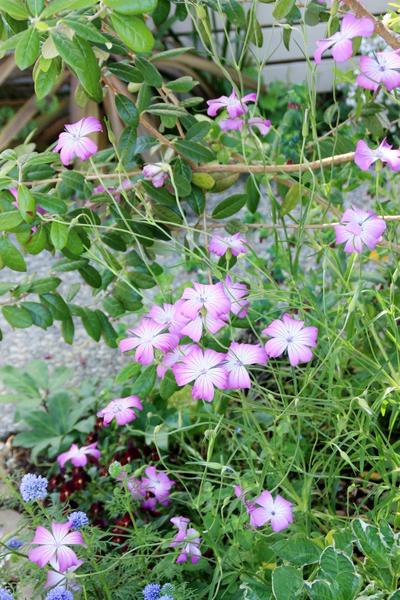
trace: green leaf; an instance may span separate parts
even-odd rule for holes
[[[18,249],[14,246],[8,238],[2,238],[0,241],[0,257],[2,260],[4,265],[15,271],[24,272],[27,270],[25,261],[22,255]]]
[[[251,174],[247,179],[245,188],[245,192],[247,196],[247,207],[250,212],[254,214],[257,210],[259,204],[260,198],[260,192],[255,179]]]
[[[108,44],[109,42],[108,38],[101,33],[92,23],[86,19],[85,20],[81,20],[70,18],[64,18],[63,22],[76,32],[80,37],[84,39],[95,43],[102,44]]]
[[[207,121],[201,121],[196,123],[189,128],[186,133],[186,140],[199,141],[203,139],[209,132],[211,127],[211,123]]]
[[[273,12],[273,15],[275,19],[280,20],[287,16],[295,5],[295,0],[276,0],[275,5]]]
[[[133,385],[131,391],[132,394],[137,395],[142,399],[145,399],[149,394],[153,388],[156,380],[156,368],[153,364],[143,370],[141,374],[136,380]]]
[[[74,338],[74,331],[75,333],[74,323],[71,317],[68,318],[63,320],[62,319],[61,329],[64,341],[68,344],[72,345]]]
[[[202,215],[205,209],[206,201],[206,197],[204,191],[197,186],[193,185],[192,187],[191,194],[185,199],[193,211],[198,215]]]
[[[56,249],[59,250],[63,249],[66,245],[68,241],[69,229],[68,225],[54,221],[51,224],[50,233],[50,237],[51,241]]]
[[[286,194],[281,206],[280,211],[281,215],[283,216],[291,212],[297,205],[300,201],[302,196],[302,185],[298,183],[294,183],[296,184],[292,185]]]
[[[206,163],[215,160],[215,154],[208,148],[199,143],[187,140],[180,140],[175,143],[175,147],[178,152],[190,160],[195,162]]]
[[[303,587],[303,579],[301,571],[290,566],[282,566],[275,569],[272,574],[272,587],[274,598],[276,600],[295,600],[299,593]]]
[[[88,8],[97,4],[98,0],[52,0],[42,13],[42,18],[46,19],[56,14],[67,10],[70,12],[74,10],[79,10]],[[6,2],[9,0],[5,0]]]
[[[172,81],[168,82],[165,86],[172,91],[180,93],[185,93],[190,92],[192,88],[196,86],[198,82],[189,76],[184,76]],[[210,124],[205,121],[201,124],[206,124],[210,126]]]
[[[25,222],[29,223],[33,221],[35,217],[36,205],[35,199],[28,188],[23,185],[18,185],[18,208]]]
[[[11,230],[18,226],[22,221],[22,216],[18,210],[11,210],[13,211],[8,211],[0,213],[0,230],[7,231]]]
[[[76,74],[82,86],[88,95],[93,99],[98,102],[102,100],[102,89],[100,83],[100,69],[94,53],[89,43],[77,35],[71,40],[65,35],[54,29],[51,34],[58,52],[66,64],[70,66]]]
[[[233,195],[219,203],[214,209],[212,213],[212,217],[216,219],[222,219],[231,216],[236,213],[240,211],[246,204],[247,198],[246,194],[237,194]]]
[[[361,580],[361,576],[355,572],[355,568],[351,559],[341,552],[336,550],[332,547],[328,547],[323,552],[320,558],[320,568],[324,578],[331,582],[336,590],[336,596],[337,600],[352,600],[356,595],[360,588]]]
[[[18,67],[23,70],[32,65],[35,61],[39,54],[40,46],[40,37],[38,31],[33,27],[29,27],[23,34],[18,41],[15,51],[15,60]]]
[[[139,120],[139,116],[138,111],[134,103],[128,98],[122,94],[117,94],[115,98],[116,106],[119,115],[126,125],[133,127],[137,127]]]
[[[378,528],[374,525],[368,523],[360,519],[355,519],[352,524],[352,529],[355,536],[357,544],[364,555],[371,559],[373,562],[382,567],[386,567],[390,566],[390,562],[389,555],[390,549],[385,543],[383,538],[380,534]]]
[[[134,160],[135,154],[135,146],[137,138],[137,130],[136,126],[134,127],[129,127],[125,128],[120,137],[118,144],[118,149],[121,159],[122,163],[126,166],[128,166],[130,162]]]
[[[296,566],[302,566],[315,563],[319,561],[321,550],[318,546],[305,537],[306,536],[293,536],[288,540],[279,541],[273,544],[272,548],[277,555],[282,559],[291,563]]]
[[[82,308],[81,319],[83,324],[86,331],[90,337],[96,341],[100,340],[102,330],[100,321],[96,312],[86,308]]]
[[[34,293],[41,294],[54,291],[61,283],[61,279],[54,277],[48,277],[46,278],[40,278],[32,281],[29,288],[29,292]]]
[[[25,308],[18,306],[4,306],[2,309],[3,316],[12,327],[17,328],[28,328],[33,324],[33,320],[30,312]]]
[[[163,82],[160,74],[156,67],[151,63],[145,59],[138,56],[135,61],[135,65],[138,69],[142,75],[145,82],[149,85],[156,87],[162,87]]]
[[[60,59],[57,56],[57,58],[50,60],[50,64],[48,68],[44,71],[41,67],[45,59],[41,59],[38,64],[38,68],[35,68],[33,73],[35,89],[35,93],[38,99],[42,99],[50,93],[54,86],[59,76],[61,63]]]
[[[95,312],[100,322],[101,328],[101,334],[105,342],[109,347],[114,348],[118,347],[117,340],[118,335],[116,331],[105,314],[101,310],[97,309]]]
[[[31,316],[33,324],[44,329],[46,329],[51,326],[53,322],[53,318],[51,312],[42,304],[34,302],[24,302],[20,305],[27,310],[28,310]]]
[[[324,580],[318,579],[310,583],[306,582],[305,584],[309,597],[313,600],[337,600],[336,596],[331,584]]]
[[[102,286],[102,279],[100,274],[95,268],[90,265],[85,265],[79,268],[79,272],[83,279],[92,287],[98,289]]]
[[[40,295],[40,299],[50,310],[54,318],[54,319],[62,321],[70,317],[70,311],[68,306],[63,299],[58,293],[44,293]]]
[[[141,366],[137,363],[131,363],[126,365],[120,370],[115,379],[115,383],[119,385],[125,383],[131,379],[136,378],[139,374],[141,370]]]
[[[150,13],[154,11],[157,5],[157,0],[104,0],[104,4],[110,8],[122,14],[127,15],[139,15],[146,14]]]
[[[172,396],[179,388],[173,375],[169,370],[165,376],[160,383],[160,395],[163,400],[168,400],[168,398]]]
[[[110,18],[112,26],[117,34],[126,45],[129,48],[135,52],[146,53],[152,50],[154,43],[153,35],[144,22],[140,17],[130,16],[128,17],[113,13]]]
[[[31,14],[36,17],[41,13],[43,9],[45,4],[45,0],[26,0],[27,5]]]
[[[19,20],[25,20],[29,18],[29,13],[23,0],[0,0],[0,11],[4,12],[9,15],[14,19]]]

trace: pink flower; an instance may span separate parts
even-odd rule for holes
[[[225,294],[223,286],[221,282],[214,284],[202,284],[194,282],[192,288],[186,288],[183,293],[182,298],[185,302],[181,306],[182,313],[193,320],[203,309],[208,312],[213,316],[229,313],[231,306],[230,301]]]
[[[185,344],[179,346],[168,352],[164,354],[161,362],[157,367],[157,375],[162,379],[164,378],[166,373],[173,365],[182,360],[182,358],[192,351],[195,346],[194,344]]]
[[[251,388],[251,381],[245,365],[259,364],[264,365],[267,361],[268,357],[264,349],[258,345],[239,343],[233,342],[230,347],[226,356],[225,368],[228,373],[228,380],[227,384],[229,389]]]
[[[136,414],[133,408],[140,410],[144,410],[140,399],[138,396],[127,396],[129,397],[114,399],[108,405],[97,413],[97,417],[102,417],[104,426],[106,426],[115,418],[117,425],[124,425],[136,419]]]
[[[159,325],[163,325],[171,333],[180,336],[182,327],[188,322],[189,318],[184,316],[181,311],[181,307],[184,301],[180,300],[173,304],[164,303],[162,306],[154,305],[145,317],[150,319]]]
[[[194,342],[199,342],[203,334],[203,330],[204,328],[214,334],[218,332],[221,328],[225,326],[228,320],[228,315],[224,314],[215,316],[209,313],[204,316],[200,314],[196,317],[188,321],[186,325],[181,330],[181,335],[190,337]]]
[[[246,284],[241,283],[237,282],[233,282],[230,276],[225,277],[224,287],[225,293],[231,302],[231,307],[230,309],[233,314],[239,318],[243,318],[247,315],[249,304],[247,299],[248,293],[248,289]]]
[[[247,120],[247,124],[251,129],[257,128],[261,135],[267,135],[271,126],[271,121],[268,119],[264,119],[261,117],[252,117]]]
[[[168,173],[166,170],[167,167],[165,163],[157,163],[153,164],[150,164],[143,166],[142,173],[145,179],[151,181],[154,187],[158,188],[163,186],[168,178]]]
[[[250,519],[250,524],[255,527],[261,527],[270,521],[271,527],[274,532],[278,532],[288,527],[293,521],[292,504],[279,495],[274,499],[269,491],[264,491],[251,503],[255,506],[249,509]]]
[[[91,456],[97,459],[99,458],[101,453],[97,448],[97,442],[87,445],[80,448],[76,444],[72,444],[69,450],[61,454],[57,457],[57,461],[61,468],[64,468],[66,462],[71,461],[72,464],[77,467],[86,465],[88,461],[88,456]]]
[[[400,85],[400,72],[397,70],[400,69],[400,56],[397,50],[388,52],[377,52],[373,57],[365,56],[361,56],[360,61],[360,73],[356,80],[356,84],[363,88],[376,91],[381,83],[386,87],[389,92]]]
[[[46,588],[61,587],[65,589],[68,582],[68,588],[72,591],[79,591],[80,587],[76,582],[72,583],[72,576],[75,571],[84,563],[79,559],[76,564],[69,568],[63,573],[60,572],[57,564],[57,570],[49,570],[47,574],[47,579],[44,587]]]
[[[37,527],[32,543],[38,546],[31,550],[28,555],[29,560],[37,564],[40,568],[49,563],[61,572],[65,572],[69,568],[80,563],[74,551],[68,546],[73,545],[84,545],[82,534],[78,531],[74,531],[70,532],[70,526],[69,522],[63,523],[52,522],[51,527],[51,532],[42,526]]]
[[[229,236],[221,236],[214,234],[211,239],[209,245],[209,251],[219,256],[224,256],[229,249],[233,256],[237,256],[240,254],[244,254],[248,251],[245,245],[246,241],[239,232],[234,234]]]
[[[355,162],[360,169],[367,171],[372,164],[379,160],[388,164],[392,171],[396,171],[400,170],[400,149],[395,150],[384,139],[378,147],[374,150],[370,149],[365,141],[361,140],[357,143],[355,155]]]
[[[179,344],[179,338],[176,334],[165,333],[166,325],[156,323],[144,317],[137,328],[127,330],[133,335],[120,341],[119,347],[122,352],[129,351],[136,347],[135,360],[142,365],[148,365],[152,363],[154,359],[154,349],[158,349],[165,352],[174,348]]]
[[[334,226],[336,235],[336,244],[345,243],[344,250],[348,253],[358,253],[362,252],[364,243],[371,251],[381,240],[382,235],[386,228],[386,224],[384,220],[376,215],[373,211],[355,208],[353,209],[348,209],[343,213],[340,224]]]
[[[65,125],[66,131],[59,134],[58,142],[54,150],[56,152],[60,151],[61,162],[65,165],[69,165],[75,157],[85,160],[97,152],[97,146],[94,141],[87,137],[89,134],[102,131],[102,125],[95,117],[86,117],[75,123]]]
[[[271,121],[260,117],[252,117],[246,121],[240,118],[230,119],[231,118],[220,120],[218,123],[222,131],[231,131],[235,130],[240,131],[242,130],[245,124],[252,129],[257,128],[261,135],[265,135],[268,133],[271,126]]]
[[[226,389],[227,381],[227,374],[223,364],[225,358],[225,354],[209,349],[202,351],[199,347],[195,346],[193,350],[178,363],[174,364],[172,368],[178,385],[183,386],[194,381],[192,395],[194,399],[203,399],[210,402],[214,399],[214,387],[221,389]]]
[[[292,318],[289,314],[284,314],[281,320],[275,320],[261,332],[273,338],[264,345],[268,356],[273,357],[277,357],[282,355],[287,349],[290,363],[293,366],[310,361],[313,355],[310,348],[316,348],[318,331],[317,327],[304,327],[304,321]]]
[[[169,479],[166,473],[159,471],[153,466],[150,466],[145,469],[145,477],[142,477],[142,490],[145,495],[149,493],[155,497],[153,498],[149,498],[149,500],[155,500],[164,506],[168,505],[171,488],[175,485],[175,481]],[[145,508],[153,508],[152,504],[149,506],[146,505],[146,499],[142,505]]]
[[[176,562],[179,564],[185,562],[190,559],[192,564],[196,564],[201,558],[201,552],[199,547],[201,542],[200,534],[196,529],[188,527],[190,520],[184,517],[176,517],[169,520],[178,528],[178,532],[169,547],[179,547],[179,554]]]
[[[341,23],[341,27],[339,31],[326,39],[317,41],[317,48],[314,54],[314,59],[317,64],[321,64],[321,57],[323,52],[332,47],[332,54],[334,59],[338,62],[344,62],[351,58],[353,50],[352,43],[352,39],[359,36],[368,37],[372,35],[374,31],[374,23],[370,18],[366,17],[357,18],[352,13],[347,13],[344,17]]]
[[[220,110],[226,108],[228,113],[231,118],[239,117],[248,111],[246,104],[250,102],[256,102],[257,97],[256,93],[251,93],[244,96],[241,99],[237,97],[235,90],[234,89],[229,97],[225,96],[224,95],[216,99],[208,100],[207,102],[208,106],[207,113],[210,116],[215,117]]]

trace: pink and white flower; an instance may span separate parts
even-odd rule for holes
[[[181,306],[182,313],[192,319],[193,319],[203,310],[213,316],[230,313],[231,303],[225,294],[223,286],[221,282],[214,284],[202,284],[195,282],[192,288],[186,288],[183,293],[182,298],[184,301]]]
[[[336,62],[344,62],[351,58],[353,52],[352,39],[356,37],[368,37],[372,35],[375,27],[373,21],[367,17],[358,18],[351,13],[347,13],[344,17],[341,23],[341,27],[339,31],[326,39],[317,41],[317,48],[314,54],[314,59],[317,64],[321,64],[321,56],[327,49],[332,48],[332,55]]]
[[[214,397],[214,388],[222,389],[226,389],[227,383],[227,373],[223,363],[226,357],[225,354],[209,349],[203,350],[196,346],[193,350],[178,363],[172,366],[172,370],[175,376],[176,381],[179,386],[183,386],[194,381],[192,392],[193,399],[203,399],[208,402],[212,401]]]
[[[265,349],[269,357],[276,357],[281,356],[286,350],[289,357],[289,361],[292,366],[296,366],[300,363],[305,363],[310,361],[313,356],[311,349],[316,347],[318,331],[317,327],[304,327],[304,321],[296,319],[285,313],[282,317],[282,320],[276,319],[261,332],[273,338],[265,343]]]
[[[246,284],[238,282],[233,282],[230,276],[226,276],[224,283],[224,287],[225,293],[231,303],[230,312],[239,318],[244,318],[247,314],[249,306],[248,295],[248,288]]]
[[[135,360],[142,365],[150,365],[154,360],[154,350],[158,349],[165,352],[174,348],[179,344],[179,338],[177,335],[165,332],[166,328],[164,324],[159,324],[147,318],[143,318],[138,327],[128,330],[131,336],[120,341],[119,347],[122,352],[130,351],[136,347]]]
[[[189,353],[190,353],[195,346],[194,344],[183,344],[164,354],[164,355],[160,363],[157,367],[157,375],[162,379],[164,378],[167,371],[175,364],[180,361]]]
[[[400,55],[398,51],[388,51],[384,52],[378,52],[371,56],[360,56],[360,73],[356,80],[356,84],[361,87],[370,90],[376,91],[381,84],[385,86],[388,91],[392,91],[396,87],[400,86]]]
[[[143,406],[139,397],[134,395],[123,398],[113,399],[108,405],[97,413],[97,416],[103,418],[103,422],[104,426],[108,426],[111,421],[115,418],[117,425],[124,425],[136,419],[136,414],[134,409],[139,410],[143,410]]]
[[[173,541],[170,543],[170,547],[179,548],[179,554],[176,561],[178,564],[185,562],[190,559],[191,563],[195,564],[200,560],[201,556],[200,546],[201,540],[199,532],[195,528],[188,527],[190,520],[184,517],[176,517],[169,520],[179,529]]]
[[[205,329],[214,335],[216,333],[225,326],[228,320],[228,314],[215,315],[208,313],[204,316],[200,314],[194,318],[189,320],[185,326],[181,330],[181,335],[190,337],[195,342],[199,342],[203,334],[203,330]]]
[[[149,501],[156,501],[166,507],[169,503],[169,499],[172,487],[175,485],[175,481],[171,480],[166,473],[159,471],[153,466],[150,466],[145,469],[145,475],[142,479],[142,483],[141,487],[144,494],[145,495],[149,493],[153,495],[142,503],[142,508],[155,508],[155,503],[151,502],[148,504]]]
[[[57,565],[57,570],[49,570],[47,574],[47,579],[44,588],[61,588],[65,589],[67,588],[74,592],[78,592],[81,589],[74,579],[73,575],[78,568],[82,565],[84,561],[78,560],[74,566],[68,568],[65,572],[61,573]]]
[[[80,467],[86,465],[90,456],[97,460],[101,454],[97,447],[97,442],[87,445],[80,448],[74,442],[71,446],[69,450],[61,454],[57,457],[57,461],[61,468],[64,468],[65,464],[69,461],[75,466]]]
[[[366,210],[355,208],[345,210],[342,216],[340,224],[334,226],[335,230],[337,244],[345,243],[344,251],[348,253],[359,253],[363,251],[363,243],[372,251],[381,240],[386,227],[385,221],[370,210]]]
[[[261,527],[270,522],[273,532],[279,532],[288,527],[293,521],[292,504],[281,496],[277,495],[274,499],[269,491],[263,491],[259,496],[252,501],[252,505],[248,511],[250,516],[250,524],[255,527]]]
[[[246,120],[239,118],[233,119],[229,119],[231,118],[220,120],[218,123],[222,131],[242,131],[243,127],[244,127],[246,123],[248,127],[252,129],[258,129],[261,135],[265,135],[269,132],[271,125],[271,121],[260,117],[252,117]]]
[[[396,171],[400,170],[400,149],[394,149],[384,139],[376,149],[370,149],[365,141],[361,140],[357,143],[354,161],[361,170],[366,171],[369,169],[372,164],[379,160],[383,163],[387,163],[392,171]]]
[[[82,534],[78,531],[70,531],[70,526],[69,522],[63,523],[52,522],[51,527],[51,532],[42,526],[37,527],[32,544],[38,546],[29,551],[28,557],[30,561],[35,563],[40,567],[44,567],[49,562],[53,568],[58,570],[63,573],[71,567],[81,564],[75,553],[69,546],[72,545],[84,545]]]
[[[163,325],[171,333],[181,337],[181,330],[187,323],[190,317],[185,317],[181,311],[181,307],[184,301],[180,300],[173,304],[164,303],[162,306],[154,305],[149,312],[144,317],[150,319],[159,325]]]
[[[65,165],[69,165],[75,157],[85,160],[97,152],[97,146],[95,142],[88,137],[89,134],[102,131],[102,126],[99,120],[94,117],[86,117],[75,123],[65,125],[65,132],[60,133],[54,152],[60,152],[61,162]]]
[[[246,105],[251,102],[254,103],[257,99],[256,93],[250,93],[239,99],[234,89],[229,97],[224,95],[216,99],[208,100],[207,102],[208,106],[207,113],[210,116],[215,117],[220,110],[227,109],[229,116],[233,119],[239,117],[247,112],[248,109]]]
[[[251,388],[251,382],[249,374],[246,368],[246,365],[250,365],[259,364],[264,365],[268,359],[266,352],[261,346],[257,345],[233,342],[230,347],[226,356],[225,367],[228,374],[228,378],[227,385],[229,389]]]
[[[145,179],[150,181],[155,188],[159,188],[163,186],[168,178],[168,164],[164,163],[157,163],[153,164],[148,164],[143,167],[142,173]]]
[[[241,254],[245,254],[247,252],[246,241],[243,237],[241,233],[236,233],[229,236],[221,236],[217,234],[214,234],[211,239],[209,245],[209,251],[218,256],[223,256],[229,250],[233,256],[237,256]]]

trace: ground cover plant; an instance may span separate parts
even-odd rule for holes
[[[399,18],[394,5],[382,20],[371,15],[358,0],[298,4],[293,0],[276,0],[272,12],[287,47],[293,34],[324,22],[327,36],[315,44],[306,85],[287,89],[280,84],[265,87],[261,74],[271,52],[257,19],[257,3],[96,0],[0,0],[0,52],[23,70],[31,67],[36,96],[42,101],[72,77],[76,120],[65,125],[46,150],[34,144],[32,135],[0,153],[0,297],[3,317],[13,328],[49,328],[55,321],[65,342],[73,344],[76,320],[81,320],[88,336],[122,352],[126,363],[113,381],[83,383],[78,390],[69,385],[69,365],[53,371],[34,359],[23,372],[11,365],[1,369],[0,376],[16,406],[22,430],[12,439],[15,447],[28,449],[31,463],[4,475],[4,503],[24,514],[19,530],[0,539],[0,600],[31,598],[51,600],[111,599],[182,600],[193,598],[351,600],[400,598],[399,461],[398,202],[396,185],[400,163],[397,113],[400,59]],[[314,79],[326,52],[332,52],[339,93],[317,98]],[[177,46],[171,33],[175,22],[190,19],[196,49]],[[79,303],[79,284],[64,288],[64,273],[74,271],[93,291],[93,305]],[[53,259],[47,278],[29,272],[29,255],[51,252]],[[357,56],[361,40],[371,40],[373,51]],[[197,60],[213,66],[196,81]],[[171,62],[187,69],[185,76],[171,76]],[[223,39],[213,31],[212,23],[222,23]],[[4,348],[13,341],[10,333],[1,342]],[[350,59],[347,72],[338,68]]]

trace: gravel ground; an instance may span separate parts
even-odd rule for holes
[[[57,322],[46,330],[33,326],[27,329],[12,329],[0,313],[0,327],[3,332],[4,339],[0,344],[0,366],[11,365],[22,368],[33,359],[45,360],[53,367],[63,365],[73,368],[74,376],[71,382],[71,386],[77,386],[82,379],[98,378],[102,376],[113,376],[126,361],[119,351],[108,347],[101,341],[97,343],[89,337],[79,320],[75,318],[75,337],[73,345],[66,344],[61,336],[60,326]],[[46,252],[39,255],[26,257],[28,272],[24,273],[11,272],[7,269],[0,271],[0,281],[22,281],[28,276],[48,277],[54,258],[50,253]],[[61,274],[63,282],[58,289],[64,294],[72,283],[80,283],[81,287],[75,302],[93,308],[98,300],[92,295],[92,289],[82,281],[79,273],[73,271]],[[0,440],[15,430],[14,419],[14,406],[9,404],[2,404],[0,418]],[[0,381],[0,394],[5,391]]]

